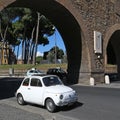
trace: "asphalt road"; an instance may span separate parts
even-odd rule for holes
[[[75,86],[74,89],[76,89],[79,94],[79,101],[83,104],[82,106],[75,109],[71,112],[72,111],[69,111],[69,115],[75,116],[81,120],[120,120],[120,89],[107,88],[99,87],[89,87]]]
[[[22,120],[20,119],[27,120],[73,120],[120,120],[120,89],[118,88],[111,88],[97,87],[79,86],[81,85],[70,86],[72,87],[77,91],[79,99],[78,102],[74,108],[73,107],[66,108],[68,107],[61,108],[55,113],[49,113],[44,107],[33,105],[29,105],[21,106],[17,104],[16,99],[14,96],[15,91],[16,91],[19,86],[21,82],[21,79],[12,78],[6,79],[0,79],[0,120]]]

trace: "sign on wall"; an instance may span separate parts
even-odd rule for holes
[[[102,53],[102,34],[100,32],[96,31],[94,31],[94,52],[97,53]]]

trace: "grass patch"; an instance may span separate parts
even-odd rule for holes
[[[17,65],[19,64],[15,64],[13,65],[0,65],[0,70],[8,70],[9,68],[13,68],[19,70],[27,70],[33,68],[40,69],[41,70],[45,70],[45,71],[50,68],[59,67],[60,67],[65,70],[67,69],[67,64],[39,64],[35,65],[29,64],[25,64]]]

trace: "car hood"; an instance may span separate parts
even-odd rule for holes
[[[73,89],[67,86],[63,85],[58,85],[54,86],[51,86],[47,87],[46,91],[52,93],[63,93],[73,91]]]

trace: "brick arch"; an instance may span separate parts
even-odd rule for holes
[[[105,59],[105,65],[106,63],[106,56],[107,58],[106,53],[107,46],[111,37],[114,33],[115,31],[120,30],[120,24],[116,24],[114,25],[109,28],[107,28],[109,29],[105,31],[107,31],[105,34],[104,41],[103,46],[104,44],[103,48]]]
[[[120,32],[120,24],[116,24],[112,26],[107,30],[107,31],[105,35],[104,42],[104,51],[103,49],[104,53],[105,60],[104,58],[105,62],[104,60],[105,64],[105,68],[107,64],[107,47],[110,40],[112,44],[112,46],[113,46],[116,58],[117,62],[116,60],[117,64],[116,68],[115,66],[114,69],[110,67],[108,67],[105,69],[105,73],[107,70],[109,72],[110,69],[113,73],[116,72],[117,72],[120,78],[120,61],[119,63],[120,59],[119,50],[120,52],[119,45],[120,43],[118,39],[120,38],[120,34],[119,36]]]
[[[72,4],[72,1],[68,0],[69,1],[61,0],[30,0],[32,1],[26,0],[1,0],[0,5],[0,10],[4,9],[6,7],[27,7],[35,10],[38,11],[43,14],[51,20],[55,25],[60,33],[62,37],[67,51],[68,59],[68,70],[69,80],[74,83],[77,83],[82,74],[84,76],[87,76],[83,74],[86,73],[89,77],[88,73],[89,73],[91,69],[90,60],[90,55],[88,47],[88,43],[86,42],[89,38],[87,29],[86,24],[86,23],[83,19],[80,14],[74,7]]]
[[[107,28],[109,29],[105,31],[107,31],[105,35],[104,42],[104,52],[105,50],[106,49],[110,38],[113,34],[115,31],[120,30],[120,24],[116,24],[114,25],[109,28]]]

